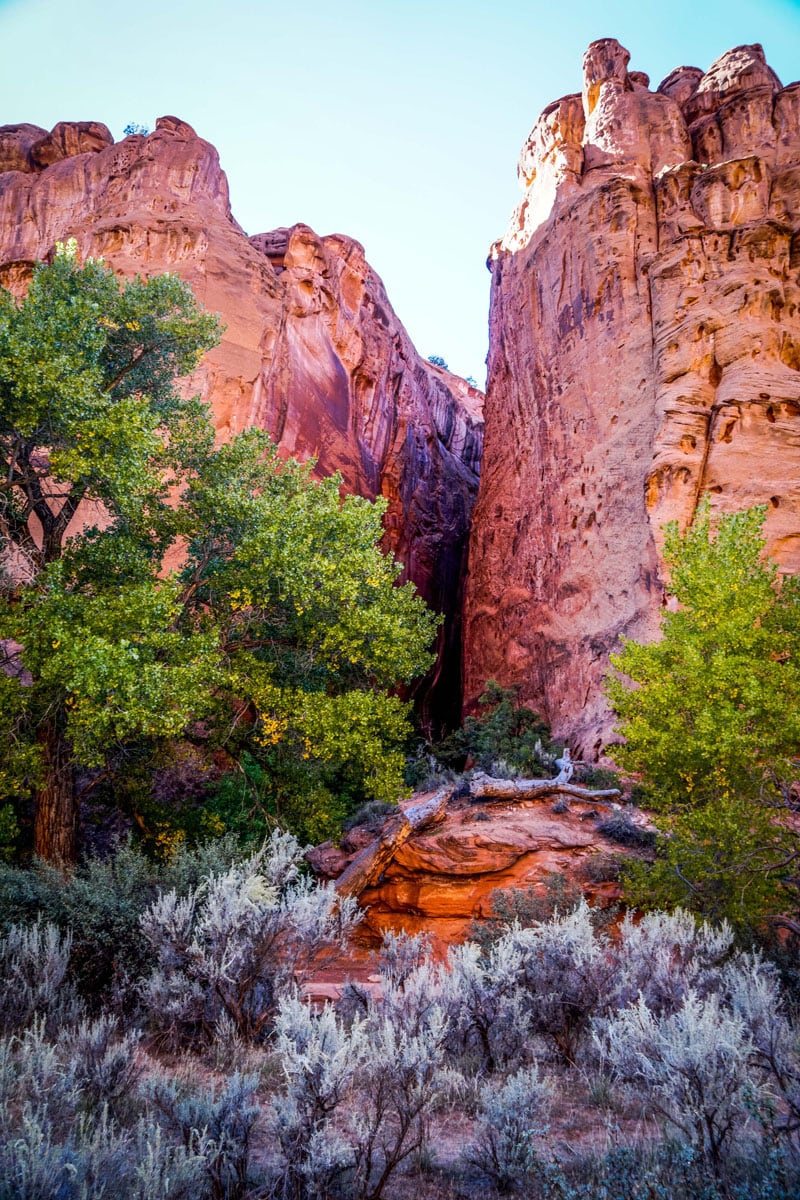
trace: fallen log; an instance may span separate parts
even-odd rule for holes
[[[604,800],[609,801],[620,798],[621,794],[619,788],[592,790],[559,779],[511,780],[494,778],[480,771],[475,771],[471,777],[469,788],[471,798],[501,799],[514,800],[534,799],[552,795],[561,795],[586,801]]]
[[[447,804],[453,793],[453,788],[449,785],[438,790],[432,797],[408,805],[385,824],[378,838],[359,852],[335,882],[335,889],[341,896],[358,896],[367,888],[376,882],[399,848],[411,834],[436,823],[444,817]]]

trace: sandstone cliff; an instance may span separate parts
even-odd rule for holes
[[[190,383],[211,405],[220,438],[254,424],[269,431],[287,454],[317,458],[319,475],[341,470],[347,491],[387,498],[386,539],[429,604],[447,614],[436,677],[427,690],[426,709],[457,713],[459,701],[460,590],[467,533],[476,491],[482,432],[480,393],[458,378],[420,359],[358,242],[343,236],[319,237],[304,224],[248,238],[231,215],[227,181],[213,147],[177,118],[163,117],[149,136],[132,136],[115,145],[106,126],[96,123],[60,123],[50,132],[31,125],[0,127],[0,285],[23,286],[34,260],[52,255],[57,241],[76,237],[82,255],[102,256],[120,274],[176,272],[190,284],[204,307],[221,314],[227,328],[221,345],[206,358]]]
[[[611,722],[600,691],[609,656],[622,634],[641,639],[655,635],[665,586],[660,547],[666,521],[690,522],[701,497],[708,493],[717,511],[767,503],[769,549],[786,572],[800,569],[800,83],[782,87],[758,45],[739,47],[723,55],[707,72],[682,66],[652,92],[646,75],[628,70],[629,54],[611,38],[591,45],[585,56],[583,94],[567,96],[545,109],[522,149],[518,172],[524,195],[504,238],[491,249],[492,292],[484,464],[472,535],[465,618],[465,692],[473,702],[487,678],[520,685],[523,699],[539,709],[579,755],[596,756],[611,735]]]

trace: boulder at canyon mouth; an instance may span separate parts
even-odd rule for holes
[[[226,326],[221,345],[207,355],[188,385],[209,403],[219,436],[226,439],[252,424],[268,430],[286,454],[316,458],[320,476],[340,470],[347,490],[372,498],[387,497],[386,542],[427,601],[446,616],[435,677],[427,689],[426,709],[457,716],[459,700],[460,594],[469,522],[477,488],[482,432],[482,394],[459,378],[420,359],[358,242],[342,235],[319,237],[305,224],[248,237],[231,215],[227,181],[214,148],[176,117],[162,117],[151,135],[132,135],[115,145],[107,127],[95,122],[61,122],[50,132],[30,124],[0,127],[0,284],[15,290],[25,286],[34,261],[52,256],[56,242],[76,238],[81,256],[100,256],[121,275],[175,272],[188,282],[205,308],[220,313]]]
[[[414,830],[393,849],[376,880],[357,894],[366,912],[357,939],[362,945],[375,946],[387,931],[429,934],[438,953],[469,935],[474,921],[493,916],[497,890],[515,889],[544,897],[547,882],[562,879],[568,887],[580,887],[591,903],[605,907],[619,900],[618,865],[625,853],[602,833],[602,821],[609,809],[579,800],[553,808],[550,798],[511,802],[490,800],[477,804],[471,799],[450,800],[431,826]],[[328,842],[307,855],[317,876],[338,880],[356,855],[374,840],[377,832],[359,826],[345,835],[339,848]],[[401,806],[401,814],[420,803],[419,796]]]
[[[708,70],[679,67],[654,91],[643,73],[628,71],[629,53],[613,38],[593,43],[584,57],[584,89],[545,108],[521,151],[518,173],[524,194],[504,238],[492,247],[489,379],[482,479],[472,529],[465,612],[465,696],[473,703],[488,678],[520,687],[522,699],[543,713],[578,756],[597,757],[612,735],[612,720],[601,693],[609,656],[623,635],[645,640],[656,635],[667,583],[661,555],[665,522],[677,519],[685,528],[706,494],[716,512],[766,504],[768,549],[784,572],[800,571],[800,83],[782,87],[758,44],[731,49]]]

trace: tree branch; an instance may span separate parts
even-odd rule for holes
[[[106,394],[112,391],[124,377],[138,366],[149,353],[151,353],[154,347],[145,347],[137,356],[135,355],[128,364],[124,367],[104,386],[103,391]]]

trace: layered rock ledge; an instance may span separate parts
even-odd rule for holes
[[[610,799],[572,798],[568,804],[558,803],[558,789],[536,798],[518,799],[450,795],[448,788],[436,794],[420,794],[401,804],[398,816],[389,817],[382,829],[359,827],[346,834],[339,847],[327,842],[307,855],[317,876],[335,881],[347,894],[356,894],[366,913],[356,939],[362,950],[375,947],[387,931],[429,934],[436,952],[441,953],[453,942],[468,938],[474,922],[493,916],[496,891],[514,888],[544,894],[549,879],[558,874],[581,889],[592,904],[606,905],[620,898],[613,862],[626,852],[597,828],[609,811]],[[353,868],[368,860],[368,872],[354,872]],[[355,962],[365,957],[354,948]]]

